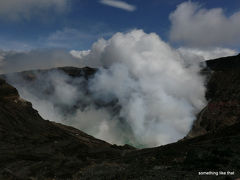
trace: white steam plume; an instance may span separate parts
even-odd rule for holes
[[[112,143],[123,144],[128,143],[138,146],[150,147],[170,143],[178,140],[185,136],[190,129],[197,113],[202,109],[205,104],[205,96],[204,79],[199,74],[200,66],[199,68],[198,63],[204,60],[202,56],[192,54],[187,51],[183,52],[174,49],[160,39],[155,33],[147,34],[140,30],[134,30],[127,33],[118,33],[108,40],[101,39],[94,43],[91,50],[83,52],[71,51],[72,54],[79,57],[78,61],[80,66],[86,66],[97,67],[99,70],[94,76],[87,81],[82,78],[73,78],[61,72],[37,73],[35,81],[29,82],[17,79],[16,76],[9,77],[9,81],[17,87],[22,97],[32,102],[34,106],[44,118],[55,121],[74,126],[96,137]],[[88,93],[85,92],[87,88]]]
[[[27,77],[33,78],[35,80],[29,80],[18,74],[8,74],[7,77],[8,81],[18,89],[21,97],[28,100],[33,104],[33,108],[37,109],[39,113],[44,119],[48,119],[57,122],[73,126],[98,138],[103,139],[111,143],[120,144],[128,143],[138,145],[137,142],[133,136],[131,131],[128,126],[121,122],[117,114],[114,115],[114,106],[118,106],[117,104],[112,107],[95,99],[91,94],[85,94],[88,89],[88,81],[82,77],[73,78],[58,70],[52,70],[50,71],[34,71],[27,73]]]
[[[199,69],[194,65],[187,66],[182,54],[172,48],[161,40],[155,33],[147,34],[140,30],[134,30],[126,34],[118,33],[114,35],[111,39],[107,40],[102,39],[95,43],[87,56],[80,58],[83,64],[96,67],[102,67],[95,77],[91,82],[90,88],[96,98],[103,101],[109,102],[117,97],[122,108],[119,116],[125,119],[131,128],[138,142],[147,146],[154,146],[173,142],[183,137],[189,130],[195,117],[196,113],[202,109],[205,103],[204,95],[205,89],[203,85],[203,80],[198,73]]]

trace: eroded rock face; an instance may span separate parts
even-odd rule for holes
[[[240,55],[236,55],[238,56],[234,56],[212,60],[207,61],[207,65],[211,73],[207,86],[206,98],[209,101],[207,106],[200,112],[196,121],[194,122],[192,130],[189,133],[187,137],[193,137],[205,134],[210,131],[214,131],[221,128],[232,125],[236,123],[240,122]]]

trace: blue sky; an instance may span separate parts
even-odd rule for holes
[[[240,11],[240,0],[202,0],[194,1],[170,0],[126,0],[122,1],[112,0],[48,0],[37,0],[32,4],[25,0],[8,0],[10,1],[0,2],[0,33],[0,49],[11,50],[25,50],[39,48],[55,48],[78,49],[89,49],[94,41],[101,37],[108,38],[117,32],[124,32],[133,29],[143,29],[146,33],[154,32],[158,34],[162,39],[174,45],[184,44],[197,46],[194,40],[179,39],[180,35],[170,37],[170,32],[173,27],[173,23],[169,18],[171,13],[175,11],[179,5],[185,2],[189,2],[196,5],[201,9],[210,10],[213,8],[222,8],[223,14],[227,18]],[[219,46],[225,46],[233,48],[238,48],[238,42],[226,42],[222,41],[214,41],[213,46],[220,42]],[[21,1],[21,5],[17,4]],[[202,43],[201,46],[206,44]]]

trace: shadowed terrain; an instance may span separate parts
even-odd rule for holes
[[[207,65],[208,69],[206,70],[209,74],[209,79],[207,85],[207,89],[206,96],[208,103],[206,107],[199,113],[198,118],[194,124],[192,129],[188,136],[191,137],[207,133],[207,132],[216,130],[228,126],[235,124],[240,122],[240,53],[239,55],[207,61]]]
[[[88,135],[74,128],[42,119],[32,107],[31,103],[27,102],[19,97],[17,90],[4,80],[0,80],[0,179],[115,179],[144,179],[148,180],[155,179],[217,179],[234,179],[239,177],[240,161],[240,127],[239,116],[240,108],[239,99],[240,95],[239,78],[239,56],[208,61],[208,74],[210,74],[207,86],[208,88],[206,95],[209,101],[208,105],[199,113],[198,118],[194,124],[192,129],[187,138],[175,143],[159,147],[144,149],[136,149],[128,145],[122,146],[112,145]],[[68,67],[59,69],[72,76],[85,76],[86,79],[95,73],[97,69],[86,68],[82,69]],[[235,176],[198,176],[199,171],[234,171]],[[34,75],[29,72],[24,72],[23,75],[30,80],[34,80]]]

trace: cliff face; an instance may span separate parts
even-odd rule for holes
[[[200,112],[197,119],[194,124],[192,129],[188,135],[188,137],[192,137],[204,134],[210,131],[214,131],[221,128],[232,125],[236,123],[240,122],[240,55],[234,56],[212,60],[207,61],[208,72],[210,70],[210,79],[208,80],[207,87],[206,97],[209,102],[207,106]]]

